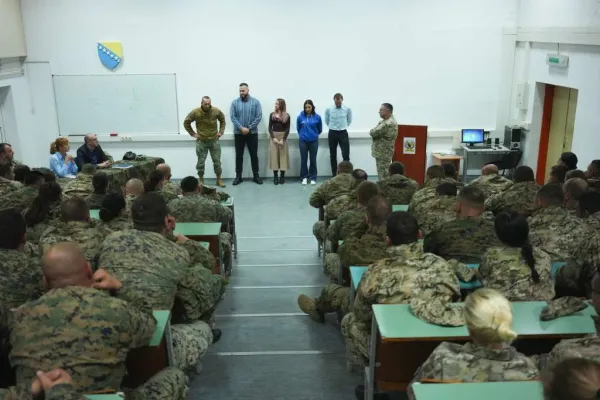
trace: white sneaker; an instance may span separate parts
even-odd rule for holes
[[[310,184],[312,185],[316,185],[316,181],[315,180],[311,180]]]
[[[307,185],[307,178],[304,178],[302,181],[302,185]]]

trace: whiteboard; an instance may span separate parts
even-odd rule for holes
[[[154,134],[179,133],[176,79],[175,74],[164,74],[160,75],[53,75],[54,90],[60,135],[64,136],[71,135],[83,135],[87,133],[107,134],[111,133],[130,134]]]

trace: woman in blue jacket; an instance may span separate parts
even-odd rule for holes
[[[317,171],[317,164],[318,140],[322,130],[322,121],[320,116],[315,113],[315,106],[311,99],[304,102],[304,109],[297,118],[297,129],[299,136],[299,145],[301,157],[301,167],[300,176],[302,180],[302,185],[306,185],[310,179],[311,185],[316,185]],[[307,168],[307,162],[310,156],[310,167]]]

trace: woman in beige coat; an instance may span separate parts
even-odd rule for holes
[[[286,104],[284,99],[276,99],[274,112],[270,113],[268,131],[270,136],[269,153],[269,165],[274,174],[274,185],[285,184],[285,172],[287,171],[289,163],[289,153],[287,140],[290,129],[290,119],[289,115],[286,111]]]

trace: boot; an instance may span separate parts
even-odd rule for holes
[[[297,298],[298,305],[300,309],[311,317],[314,321],[322,323],[324,322],[324,314],[317,310],[317,306],[315,300],[303,294],[302,294]]]
[[[226,187],[226,186],[222,179],[220,174],[219,173],[216,177],[216,185],[219,187]]]
[[[260,178],[258,174],[255,174],[253,180],[256,184],[262,185],[263,183],[262,179]]]
[[[236,175],[236,177],[233,182],[232,184],[235,186],[241,184],[243,182],[243,178],[241,177],[241,173],[240,175]]]
[[[204,185],[204,178],[203,176],[199,176],[199,183],[202,185]]]
[[[213,339],[212,343],[214,344],[218,342],[220,339],[222,335],[222,331],[219,329],[212,329]]]
[[[279,184],[282,185],[285,183],[285,171],[281,171],[280,173]]]
[[[278,185],[279,184],[278,171],[274,171],[274,185]]]

